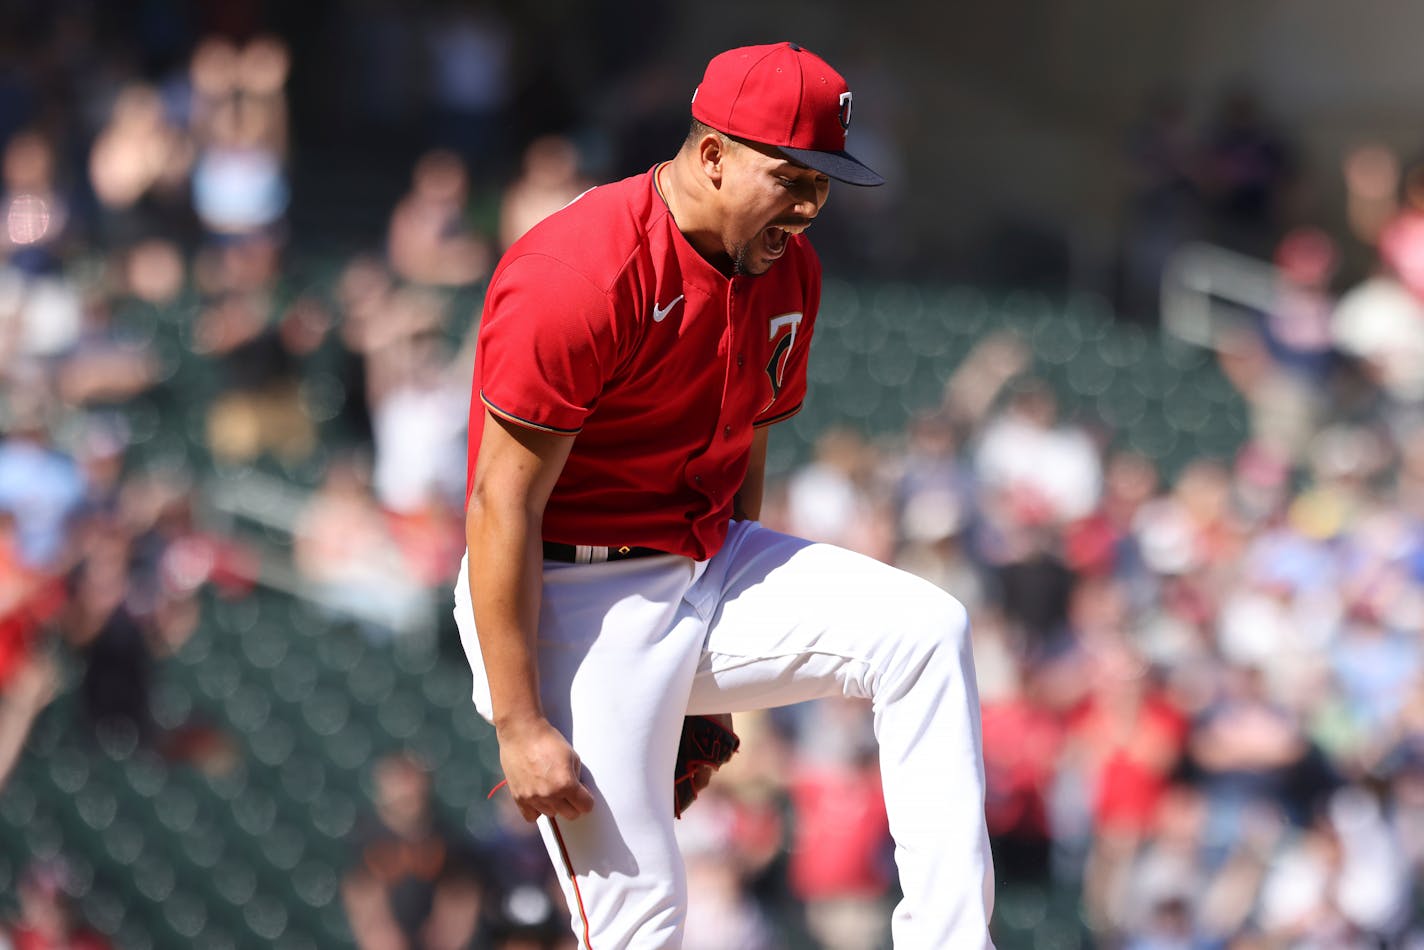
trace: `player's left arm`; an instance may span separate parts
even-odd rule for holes
[[[739,520],[759,520],[763,501],[766,462],[769,426],[755,428],[747,472],[741,486],[734,497],[733,505],[734,517]]]

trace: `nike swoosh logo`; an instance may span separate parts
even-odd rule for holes
[[[655,301],[654,305],[652,318],[655,323],[660,323],[666,318],[675,305],[684,299],[686,295],[680,295],[675,298],[665,307],[660,308]]]

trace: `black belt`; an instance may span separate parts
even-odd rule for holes
[[[575,545],[543,541],[543,557],[547,560],[578,564],[599,563],[665,555],[667,552],[645,547],[624,546],[612,547]]]

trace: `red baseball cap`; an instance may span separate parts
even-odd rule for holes
[[[784,43],[736,48],[717,55],[710,62],[692,100],[692,117],[724,134],[779,148],[792,160],[846,183],[867,186],[882,185],[885,179],[844,150],[851,114],[852,94],[844,78],[819,57],[795,43]]]

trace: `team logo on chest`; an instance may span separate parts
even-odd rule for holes
[[[769,321],[769,342],[776,342],[765,369],[772,386],[772,401],[778,396],[784,386],[786,369],[795,344],[799,325],[803,318],[802,312],[793,312],[772,317]]]

